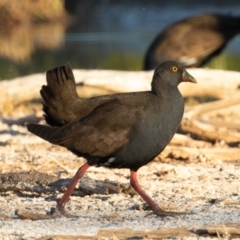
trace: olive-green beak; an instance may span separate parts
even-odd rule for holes
[[[182,79],[184,82],[188,82],[197,83],[196,79],[192,76],[185,70],[184,70],[182,75]]]

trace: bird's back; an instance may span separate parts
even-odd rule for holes
[[[240,32],[240,17],[235,17],[227,15],[213,14],[202,14],[185,19],[171,25],[159,34],[151,44],[146,53],[144,61],[144,70],[148,70],[153,69],[161,63],[165,61],[173,60],[182,63],[183,66],[188,67],[201,67],[213,57],[220,53],[230,39]]]

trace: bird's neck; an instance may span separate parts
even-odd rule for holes
[[[164,97],[164,98],[167,97],[174,95],[179,95],[180,93],[177,86],[173,85],[170,83],[163,82],[159,81],[154,81],[156,82],[152,82],[152,92],[161,98]]]

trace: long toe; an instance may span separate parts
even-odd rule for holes
[[[194,213],[192,212],[176,212],[168,211],[164,211],[160,209],[160,211],[158,210],[159,211],[154,211],[149,213],[144,217],[147,217],[154,214],[159,217],[163,217],[161,218],[168,217],[177,217],[183,215],[189,215]]]
[[[61,207],[56,207],[58,208],[51,208],[51,209],[49,214],[56,217],[59,217],[63,216],[67,218],[78,218],[78,216],[76,215],[70,214],[65,208]]]

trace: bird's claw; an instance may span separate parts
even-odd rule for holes
[[[168,211],[170,212],[164,211],[155,211],[151,212],[144,216],[147,217],[148,217],[155,214],[157,216],[162,218],[167,217],[175,217],[183,215],[185,215],[194,214],[191,212],[172,212]]]
[[[55,194],[54,196],[51,196],[44,199],[47,201],[56,201],[57,205],[57,207],[55,208],[51,208],[50,212],[48,212],[48,215],[57,216],[64,216],[68,218],[77,218],[78,216],[70,214],[65,208],[65,202],[63,205],[61,202],[62,198],[58,198]]]
[[[47,214],[54,216],[60,217],[63,216],[67,218],[78,218],[78,216],[70,214],[64,207],[59,207],[55,208],[51,208],[50,212]]]

